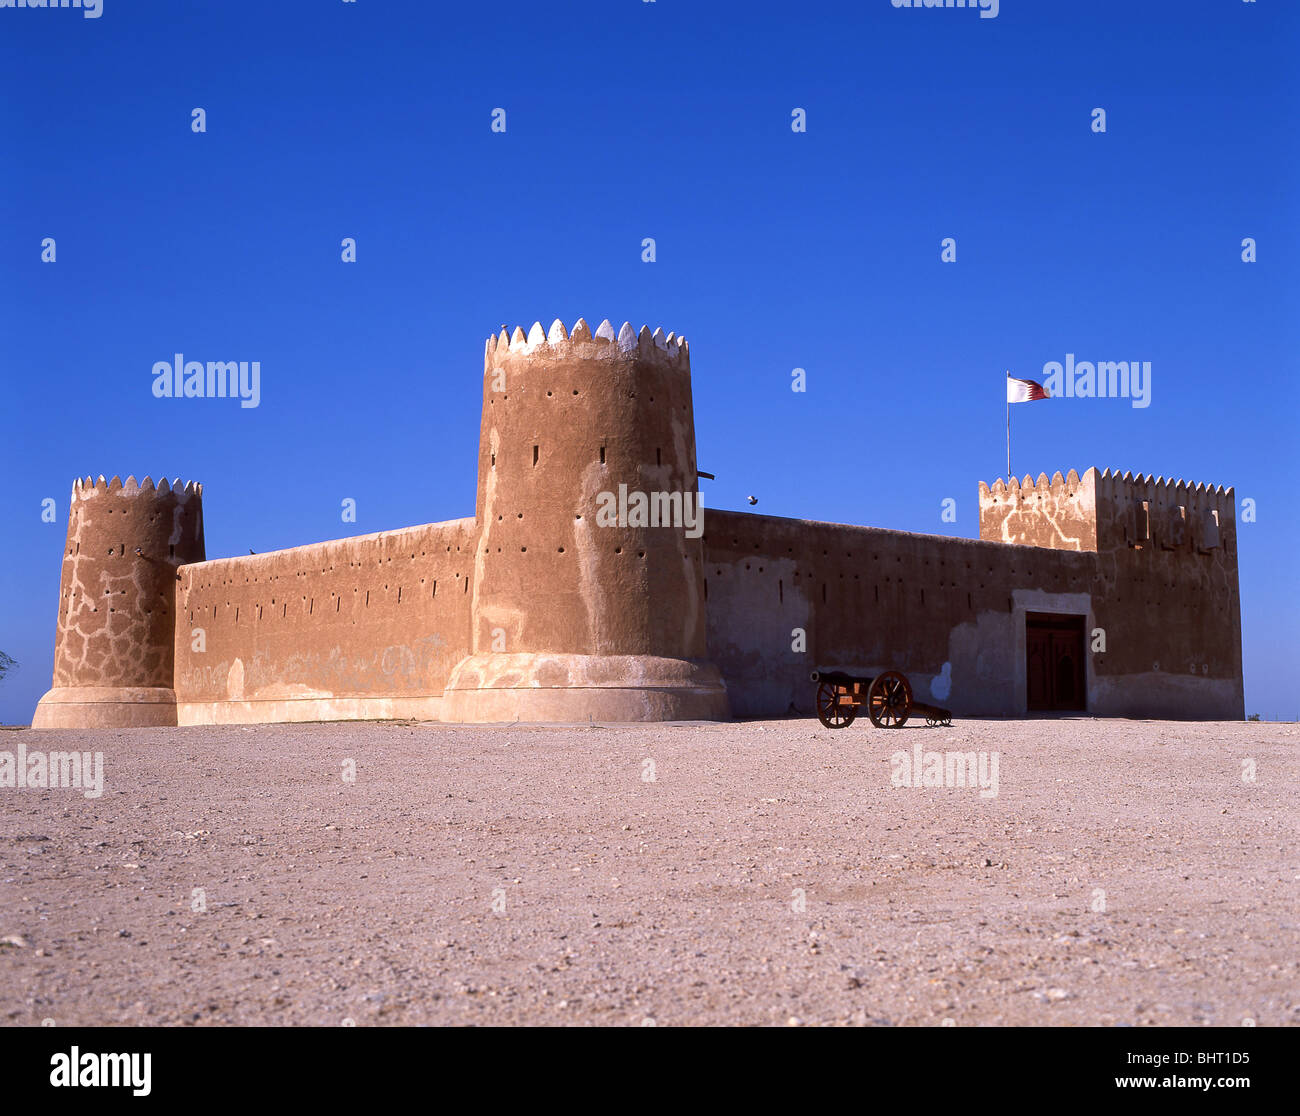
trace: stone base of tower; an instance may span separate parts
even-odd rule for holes
[[[354,697],[298,696],[250,700],[180,701],[177,708],[177,721],[182,726],[318,722],[333,721],[398,720],[439,721],[442,699],[439,695],[420,697]]]
[[[31,727],[35,729],[84,729],[177,726],[177,704],[174,689],[150,687],[57,687],[48,691],[41,699],[35,711]]]
[[[466,657],[453,670],[443,697],[441,720],[452,723],[730,720],[730,712],[725,687],[716,666],[703,662],[644,656],[593,656],[543,653],[525,654],[485,653]]]

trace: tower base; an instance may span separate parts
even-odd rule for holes
[[[596,656],[542,653],[521,654],[481,653],[462,660],[452,671],[443,698],[441,720],[454,723],[623,721],[730,720],[730,712],[725,687],[716,666],[705,662],[645,656]]]
[[[176,696],[173,689],[156,687],[57,687],[48,691],[41,699],[35,711],[31,727],[35,729],[84,729],[177,726]]]

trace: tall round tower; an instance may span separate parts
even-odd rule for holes
[[[38,703],[32,728],[83,728],[175,725],[177,721],[173,676],[176,567],[205,559],[200,484],[146,480],[138,485],[135,478],[106,480],[78,479],[73,486],[65,554],[63,560],[52,689]]]
[[[617,334],[607,320],[594,333],[579,319],[570,336],[558,319],[547,334],[539,324],[490,338],[486,350],[477,497],[478,540],[472,584],[472,648],[448,679],[442,716],[447,721],[724,719],[730,715],[720,672],[707,661],[701,512],[698,497],[689,356],[685,340],[625,324]]]

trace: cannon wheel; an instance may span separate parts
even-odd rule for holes
[[[842,705],[838,703],[839,687],[831,683],[824,682],[819,685],[816,701],[817,717],[824,726],[832,729],[845,728],[852,724],[856,717],[856,708],[851,705]]]
[[[911,688],[905,675],[897,671],[886,671],[873,680],[868,693],[868,713],[873,724],[880,728],[900,728],[906,723],[912,698]]]

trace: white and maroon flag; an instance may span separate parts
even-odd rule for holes
[[[1008,403],[1019,403],[1050,398],[1049,394],[1039,382],[1011,377],[1008,372],[1006,384]]]

